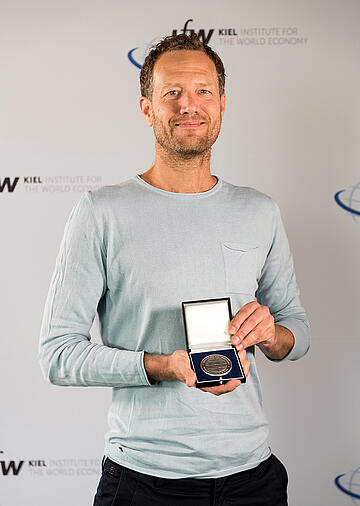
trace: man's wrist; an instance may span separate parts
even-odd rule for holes
[[[268,341],[264,341],[263,343],[259,343],[259,347],[264,354],[271,359],[276,360],[281,360],[286,357],[293,347],[295,342],[294,336],[290,330],[280,325],[275,324],[275,334],[273,339]]]
[[[153,381],[168,381],[174,379],[173,374],[170,367],[170,355],[160,354],[152,354],[145,352],[144,355],[144,365],[148,378]]]

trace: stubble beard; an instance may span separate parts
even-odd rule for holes
[[[221,118],[219,115],[219,120],[212,128],[208,126],[206,131],[202,136],[194,135],[192,139],[187,137],[181,138],[177,137],[174,130],[178,127],[173,124],[168,125],[168,128],[165,127],[164,123],[155,116],[153,116],[153,127],[156,140],[166,153],[171,156],[184,161],[203,156],[210,151],[219,134],[221,125]]]

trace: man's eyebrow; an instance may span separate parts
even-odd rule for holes
[[[161,89],[163,90],[167,88],[176,87],[181,87],[181,85],[179,83],[175,82],[166,82],[162,87]]]
[[[198,85],[196,86],[207,88],[214,86],[215,86],[215,83],[205,82],[199,82],[194,84]]]
[[[181,83],[177,82],[173,81],[175,82],[168,82],[163,85],[161,89],[162,90],[166,90],[164,89],[175,87],[182,88],[182,87]],[[196,86],[207,88],[215,86],[214,85],[214,83],[206,82],[194,82],[196,83],[192,83]]]

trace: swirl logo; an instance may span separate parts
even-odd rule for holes
[[[136,47],[132,49],[128,52],[128,58],[133,65],[138,68],[141,69],[145,59],[151,47],[162,38],[160,37],[155,37],[155,38],[150,41],[150,42],[139,47]]]
[[[360,218],[360,181],[358,183],[346,189],[341,190],[337,192],[334,196],[336,203],[343,209],[351,214],[356,221]]]
[[[336,486],[344,493],[352,498],[354,504],[359,504],[360,496],[360,467],[349,473],[342,474],[336,477],[334,481]]]

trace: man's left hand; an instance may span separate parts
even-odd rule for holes
[[[236,314],[229,324],[229,333],[232,334],[231,341],[236,347],[238,351],[245,349],[256,344],[265,343],[272,344],[275,340],[275,325],[273,316],[271,315],[268,307],[260,305],[258,302],[254,301],[243,306]]]
[[[242,350],[254,345],[258,345],[261,350],[270,358],[277,360],[283,359],[290,351],[294,345],[294,337],[291,331],[285,327],[274,323],[274,319],[267,306],[261,306],[258,302],[254,301],[243,306],[236,314],[229,324],[229,334],[232,334],[231,341],[236,347],[238,351]]]

